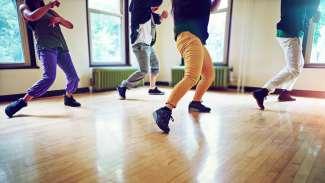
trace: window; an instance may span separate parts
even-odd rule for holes
[[[124,27],[128,21],[128,13],[126,13],[124,3],[128,4],[123,0],[112,0],[108,1],[98,0],[88,0],[87,4],[88,6],[88,27],[90,54],[90,65],[94,66],[127,65],[129,63],[128,52],[128,35],[127,27]]]
[[[19,16],[17,8],[17,3],[20,3],[24,0],[18,0],[17,2],[14,0],[1,0],[0,13],[0,68],[11,68],[28,67],[35,66],[34,50],[31,31],[28,30],[26,25],[21,16]]]
[[[208,30],[210,35],[208,40],[207,41],[207,47],[215,64],[218,65],[227,65],[228,63],[228,48],[230,37],[231,12],[232,4],[232,0],[223,0],[218,10],[212,13],[209,24]]]
[[[306,42],[305,57],[306,67],[325,67],[325,0],[321,0],[320,3],[319,9],[322,14],[321,18],[319,23],[315,23],[311,22],[308,33],[305,38]]]

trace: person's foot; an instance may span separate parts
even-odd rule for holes
[[[157,86],[156,88],[152,89],[149,89],[148,93],[150,94],[148,95],[164,95],[165,93],[159,90]]]
[[[157,110],[153,113],[153,116],[154,120],[158,126],[163,132],[168,134],[170,130],[169,126],[169,122],[170,120],[174,121],[173,117],[172,116],[172,112],[168,107],[164,107]]]
[[[14,114],[16,114],[18,111],[27,106],[27,103],[22,99],[18,99],[17,101],[13,102],[6,107],[5,110],[6,115],[10,118],[12,118]]]
[[[65,95],[64,98],[64,105],[72,107],[79,107],[82,105],[74,99],[73,96],[69,97]]]
[[[253,91],[253,96],[255,99],[260,109],[263,110],[265,109],[264,105],[264,101],[268,95],[269,93],[268,89],[264,88],[257,90],[254,92]]]
[[[278,100],[280,102],[287,102],[296,101],[296,99],[291,96],[289,92],[290,91],[285,90],[279,95]]]
[[[125,100],[126,98],[126,93],[127,87],[119,86],[118,85],[117,90],[118,92],[121,99],[121,100]]]
[[[192,101],[189,105],[189,112],[194,112],[205,113],[209,113],[211,110],[211,108],[205,106],[200,102],[196,101]]]

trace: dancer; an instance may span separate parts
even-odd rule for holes
[[[304,64],[304,59],[302,51],[302,41],[303,35],[307,33],[306,31],[309,25],[311,18],[314,22],[318,22],[320,18],[320,11],[319,13],[318,8],[320,1],[318,0],[281,0],[281,21],[277,25],[277,39],[284,53],[286,62],[286,66],[260,89],[253,92],[253,96],[256,100],[258,105],[261,110],[265,110],[264,101],[269,94],[274,91],[277,87],[281,87],[283,89],[278,98],[278,101],[282,102],[295,101],[296,99],[291,96],[289,92],[292,90],[295,83],[303,68]]]
[[[165,106],[155,111],[153,114],[154,119],[159,128],[165,133],[169,133],[169,122],[172,117],[172,111],[177,105],[180,100],[193,86],[197,84],[196,91],[193,100],[189,105],[189,111],[202,112],[210,112],[211,109],[203,105],[201,101],[204,94],[214,81],[215,77],[212,60],[205,45],[209,35],[208,32],[208,27],[210,15],[210,12],[218,8],[220,4],[221,0],[204,0],[200,1],[194,0],[172,0],[174,22],[175,24],[175,35],[177,48],[185,62],[185,73],[184,77],[174,88]]]
[[[136,87],[139,82],[144,79],[149,72],[149,63],[150,65],[150,72],[149,76],[150,82],[150,88],[148,93],[151,95],[164,95],[164,92],[160,91],[156,85],[156,83],[159,73],[159,62],[154,50],[153,46],[156,40],[156,25],[160,25],[162,20],[168,17],[168,11],[163,11],[161,15],[154,13],[159,10],[159,6],[162,4],[162,0],[132,0],[129,9],[131,13],[131,40],[133,51],[136,57],[139,64],[139,70],[134,73],[130,75],[128,79],[123,81],[117,88],[119,94],[121,99],[126,99],[126,92],[127,88],[132,88]]]
[[[39,57],[43,67],[43,77],[27,91],[25,97],[18,100],[6,107],[5,112],[10,118],[21,109],[27,106],[28,102],[35,98],[39,97],[46,93],[55,80],[56,76],[56,66],[59,65],[66,75],[67,79],[67,84],[66,93],[64,97],[64,105],[72,107],[78,107],[82,105],[73,98],[73,93],[77,90],[79,79],[71,59],[68,48],[60,28],[61,25],[69,29],[73,29],[73,24],[62,17],[52,9],[60,6],[60,2],[57,0],[52,0],[46,5],[43,0],[26,0],[20,7],[20,11],[25,20],[28,22],[28,27],[32,28],[37,43],[36,45]]]

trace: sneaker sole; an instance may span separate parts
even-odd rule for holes
[[[165,93],[161,94],[153,94],[149,93],[149,95],[165,95]]]
[[[65,106],[70,107],[76,108],[81,107],[81,105],[77,106],[75,106],[64,104]]]
[[[279,100],[278,98],[278,102],[282,102],[280,103],[287,102],[295,102],[297,100]]]
[[[189,108],[189,112],[193,112],[204,113],[209,113],[212,111],[201,111],[195,108]]]
[[[164,130],[163,129],[159,124],[157,121],[157,117],[158,119],[156,112],[152,112],[154,113],[152,114],[155,122],[160,129],[161,130],[165,133],[168,134],[169,133],[169,129],[168,131]]]

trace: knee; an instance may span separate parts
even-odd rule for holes
[[[140,75],[142,75],[144,77],[149,73],[148,68],[141,68],[140,71]]]
[[[288,69],[288,71],[293,77],[297,77],[301,74],[302,70],[302,68],[292,68]]]
[[[42,80],[43,80],[48,87],[49,87],[54,83],[56,78],[54,74],[53,76],[44,76]]]
[[[188,81],[191,85],[192,87],[196,85],[198,82],[200,78],[200,76],[198,75],[185,75],[184,78],[184,80]]]
[[[43,76],[42,80],[46,82],[45,83],[49,86],[50,86],[54,83],[56,76],[56,74],[47,74]]]
[[[151,74],[154,75],[158,75],[160,71],[159,68],[152,68],[151,70]]]
[[[210,83],[213,83],[215,80],[215,73],[213,69],[212,71],[208,73],[204,76],[206,80]]]
[[[79,83],[80,79],[78,76],[79,75],[74,74],[76,75],[73,75],[70,79],[69,77],[69,81],[75,83]]]

